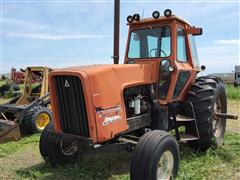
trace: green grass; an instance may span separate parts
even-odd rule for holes
[[[131,154],[126,152],[122,152],[118,153],[107,154],[97,155],[91,155],[86,156],[78,161],[76,164],[66,165],[62,167],[52,167],[51,165],[44,163],[39,164],[33,167],[17,170],[17,176],[21,179],[25,178],[28,179],[36,179],[40,178],[49,179],[76,179],[93,180],[116,179],[129,179],[129,168]]]
[[[240,134],[229,133],[225,136],[225,140],[223,145],[216,149],[211,148],[205,153],[194,153],[189,149],[185,147],[181,150],[181,156],[182,160],[181,162],[180,171],[178,179],[235,179],[239,178],[240,174]]]
[[[34,143],[38,143],[40,134],[34,134],[34,135],[27,137],[22,138],[20,141],[12,142],[7,143],[3,144],[0,145],[0,158],[10,155],[19,151],[24,147],[28,145],[30,145]]]
[[[0,80],[0,86],[1,86],[7,82],[4,80]]]
[[[28,156],[27,152],[24,154],[26,147],[32,147],[34,155],[37,159],[40,159],[38,163],[24,167],[24,165],[13,171],[15,179],[66,179],[99,180],[107,179],[124,180],[129,179],[129,168],[132,154],[127,152],[105,154],[89,155],[82,158],[73,164],[57,167],[53,167],[42,160],[38,151],[38,144],[39,134],[24,138],[21,141],[8,143],[0,146],[0,162],[2,158],[14,158],[15,154],[20,153],[24,156]],[[210,149],[205,153],[195,153],[186,146],[180,145],[181,153],[181,159],[180,170],[178,175],[178,179],[238,179],[240,175],[240,134],[230,133],[226,133],[225,140],[223,145],[216,149]],[[16,160],[16,164],[21,163]]]
[[[230,99],[235,99],[240,100],[240,85],[239,87],[235,87],[232,85],[225,85],[226,93],[227,93],[227,97]]]

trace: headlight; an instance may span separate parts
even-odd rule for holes
[[[135,14],[134,13],[133,18],[135,21],[139,21],[140,19],[140,15],[139,14]]]
[[[134,18],[133,20],[133,16],[129,15],[127,18],[127,20],[129,23],[133,22]]]
[[[164,16],[166,17],[170,17],[172,15],[172,11],[170,9],[166,9],[164,12]]]
[[[157,19],[161,16],[160,15],[159,11],[155,11],[152,13],[152,17],[155,19]]]
[[[170,65],[168,68],[169,73],[170,72],[173,72],[175,68],[174,67]]]

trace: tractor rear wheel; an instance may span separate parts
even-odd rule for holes
[[[220,79],[216,77],[210,76],[199,77],[198,79],[189,92],[188,100],[193,103],[194,108],[198,127],[199,131],[200,139],[196,141],[189,141],[189,146],[197,150],[203,151],[207,150],[210,146],[218,146],[222,143],[225,131],[226,125],[226,118],[216,118],[215,113],[227,113],[227,100],[224,86]],[[189,132],[194,129],[191,125],[186,126],[186,131]]]
[[[77,159],[78,156],[77,151],[77,144],[76,144],[70,140],[65,143],[64,141],[56,136],[54,136],[54,126],[53,122],[50,122],[43,131],[40,138],[39,147],[41,155],[45,161],[49,162],[52,165],[61,165],[73,162]],[[52,131],[53,133],[49,132]]]
[[[179,166],[180,158],[179,148],[175,138],[171,136],[171,135],[164,131],[159,130],[155,130],[147,133],[141,138],[135,149],[131,163],[131,169],[130,174],[131,180],[148,180],[146,179],[152,180],[169,179],[177,176]]]
[[[21,131],[26,134],[31,134],[39,132],[42,132],[49,122],[52,121],[52,115],[51,111],[47,108],[43,106],[36,106],[29,110],[24,116],[23,121],[21,125]]]

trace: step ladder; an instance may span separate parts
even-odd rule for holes
[[[181,106],[183,107],[184,111],[188,113],[187,115],[176,115],[175,110],[176,109],[172,106],[171,105],[172,117],[170,117],[174,122],[175,129],[176,135],[177,140],[184,143],[190,141],[198,140],[200,138],[199,134],[198,125],[197,125],[195,113],[194,108],[191,102],[181,102]],[[187,126],[185,125],[189,124],[194,128],[187,134],[180,134],[178,129],[179,125]]]

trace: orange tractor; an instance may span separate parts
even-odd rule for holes
[[[217,146],[222,143],[226,125],[226,119],[236,119],[236,116],[227,114],[227,102],[225,90],[221,79],[212,76],[196,77],[200,70],[195,43],[194,36],[202,34],[202,29],[194,27],[181,18],[172,14],[171,10],[167,9],[161,17],[158,11],[152,13],[153,18],[141,19],[139,15],[128,16],[129,33],[124,64],[118,64],[119,32],[119,1],[115,1],[114,65],[97,65],[67,68],[50,72],[50,78],[51,106],[53,111],[54,123],[49,124],[42,133],[40,140],[40,151],[43,158],[53,164],[61,164],[73,161],[86,153],[115,151],[125,149],[133,152],[130,175],[132,180],[145,180],[168,179],[177,176],[180,159],[178,142],[186,143],[194,149],[204,151],[213,145]],[[167,133],[173,130],[173,134]],[[183,127],[180,132],[179,127]]]

